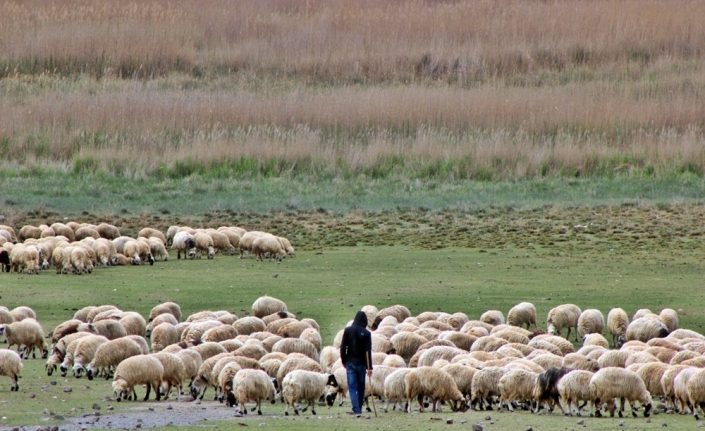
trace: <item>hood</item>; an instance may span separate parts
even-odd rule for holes
[[[362,311],[358,311],[355,317],[353,322],[353,326],[356,326],[367,327],[368,323],[367,315]]]

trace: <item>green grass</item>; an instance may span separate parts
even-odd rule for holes
[[[705,181],[693,174],[664,179],[632,178],[541,179],[493,182],[489,181],[462,181],[413,179],[402,177],[371,179],[363,176],[349,179],[337,178],[323,180],[312,177],[239,179],[211,178],[195,175],[182,179],[129,178],[100,175],[70,175],[47,171],[18,173],[10,171],[0,175],[0,187],[3,191],[0,211],[11,212],[35,210],[50,211],[62,216],[72,216],[85,211],[94,214],[138,214],[145,212],[180,215],[208,214],[217,211],[264,213],[270,211],[308,211],[321,210],[347,213],[352,210],[379,211],[403,209],[460,210],[473,210],[490,207],[536,208],[548,205],[571,206],[619,205],[625,203],[644,204],[701,203],[705,201]]]
[[[298,317],[313,317],[319,322],[324,344],[331,344],[334,336],[361,306],[373,304],[380,308],[395,304],[405,304],[414,315],[424,311],[463,312],[474,319],[487,309],[499,309],[505,313],[518,302],[529,301],[536,305],[540,321],[557,304],[572,302],[583,308],[598,308],[605,314],[613,307],[623,307],[629,314],[642,307],[657,311],[667,307],[681,310],[680,326],[700,331],[705,323],[705,295],[699,292],[705,265],[705,249],[606,249],[577,243],[569,249],[565,246],[479,249],[453,248],[431,251],[399,246],[329,248],[318,252],[299,252],[295,259],[286,259],[280,264],[221,256],[211,260],[157,262],[154,266],[99,268],[90,276],[55,275],[51,270],[34,277],[3,274],[0,278],[0,304],[10,307],[28,305],[34,308],[47,332],[60,322],[71,317],[75,309],[92,304],[113,304],[124,310],[134,310],[146,315],[155,304],[164,301],[177,301],[186,315],[198,311],[227,309],[240,316],[246,315],[255,299],[266,294],[281,298]],[[42,412],[45,408],[66,417],[90,412],[93,403],[114,405],[117,411],[129,411],[142,404],[105,402],[102,398],[113,396],[108,382],[66,379],[45,376],[42,360],[27,360],[18,393],[9,393],[9,380],[0,379],[0,403],[5,419],[0,425],[41,424],[47,416]],[[468,413],[456,415],[447,412],[442,414],[425,414],[408,417],[391,413],[376,422],[364,422],[364,426],[401,429],[437,429],[443,427],[430,417],[455,418],[457,427],[463,418],[472,423],[484,421],[485,413]],[[531,424],[537,429],[570,429],[578,419],[563,419],[557,415],[536,417],[524,412],[499,415],[498,429],[522,429]],[[323,420],[290,419],[266,417],[254,419],[278,427],[284,422],[291,429],[324,427],[345,430],[360,426],[347,419],[324,419],[345,410],[337,407],[331,411],[320,409]],[[649,424],[643,419],[624,421],[648,429],[667,421],[670,427],[692,425],[691,417],[657,417]],[[589,429],[610,429],[616,426],[616,419],[589,420]],[[284,406],[264,406],[264,414],[281,416]],[[203,403],[206,408],[223,408],[209,401]],[[74,388],[70,395],[63,392],[65,385]]]

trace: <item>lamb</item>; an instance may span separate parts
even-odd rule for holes
[[[499,410],[502,406],[506,404],[508,411],[513,412],[512,403],[516,401],[527,400],[533,399],[533,395],[538,377],[538,373],[533,372],[520,369],[513,369],[508,371],[499,380],[500,402]]]
[[[213,239],[208,235],[204,233],[198,232],[194,236],[196,243],[196,257],[199,258],[201,257],[202,253],[206,253],[208,259],[213,259],[215,254]]]
[[[98,346],[92,359],[85,369],[87,378],[91,381],[101,368],[107,380],[112,376],[112,368],[117,366],[123,360],[129,357],[143,354],[142,348],[135,341],[128,338],[120,338],[115,340],[111,340]],[[73,366],[76,377],[80,377],[83,367],[77,364]]]
[[[124,398],[128,400],[137,399],[137,395],[134,389],[134,385],[146,384],[147,388],[144,401],[148,401],[151,388],[153,387],[156,393],[156,400],[160,401],[160,386],[163,379],[164,372],[164,368],[158,359],[150,355],[138,355],[126,359],[119,364],[115,372],[115,376],[112,385],[114,392],[114,396],[119,403]]]
[[[623,417],[625,399],[629,401],[632,406],[632,415],[636,417],[634,401],[638,401],[644,408],[644,417],[649,417],[652,406],[652,401],[651,397],[639,375],[634,372],[622,368],[614,367],[608,367],[597,371],[590,380],[590,390],[594,405],[599,407],[601,400],[607,401],[619,397],[621,402],[618,416]],[[600,410],[595,410],[595,416],[600,417],[601,415]]]
[[[232,391],[228,393],[228,405],[233,406],[236,402],[239,403],[239,411],[246,415],[247,409],[244,403],[249,402],[254,402],[257,404],[251,411],[257,411],[258,415],[262,415],[261,408],[262,399],[269,399],[274,405],[276,394],[275,387],[270,377],[264,371],[248,369],[244,369],[237,372],[232,380]]]
[[[106,223],[102,223],[95,227],[95,230],[101,238],[104,238],[111,241],[116,238],[120,237],[120,230],[116,227],[110,224]]]
[[[282,389],[281,393],[287,405],[285,413],[288,416],[289,407],[293,406],[295,415],[299,415],[299,411],[294,402],[307,401],[307,407],[301,410],[304,413],[310,405],[313,415],[316,415],[315,408],[315,404],[318,399],[326,393],[326,386],[330,385],[334,387],[338,385],[334,375],[308,371],[304,370],[295,370],[288,373],[282,382]]]
[[[578,322],[581,312],[580,308],[573,304],[562,304],[550,310],[547,316],[547,331],[554,334],[561,335],[562,329],[567,328],[566,339],[568,339],[573,328],[575,329],[575,341],[578,341]]]
[[[42,354],[42,358],[46,359],[48,355],[48,349],[44,337],[44,331],[37,321],[32,318],[26,318],[26,319],[8,324],[4,324],[0,325],[0,336],[5,335],[7,343],[10,348],[14,345],[17,345],[18,353],[22,348],[21,358],[28,358],[31,352],[33,358],[37,358],[33,349],[39,348]]]
[[[446,371],[432,367],[419,367],[409,372],[404,379],[404,383],[406,387],[407,411],[410,412],[412,399],[417,399],[420,407],[420,412],[424,411],[422,400],[424,396],[432,398],[434,401],[432,411],[440,411],[439,401],[452,402],[451,407],[452,411],[457,411],[462,408],[462,403],[464,400],[464,396],[458,389],[454,380]]]
[[[642,317],[634,320],[628,325],[626,333],[626,340],[636,340],[646,342],[653,338],[662,338],[668,336],[668,328],[661,321],[647,317]]]
[[[480,321],[487,323],[493,326],[504,324],[505,320],[503,315],[500,311],[496,310],[488,310],[480,316]]]
[[[275,236],[271,235],[264,235],[257,238],[252,242],[251,249],[252,254],[254,255],[256,259],[261,261],[266,255],[279,261],[281,261],[287,254]]]
[[[194,236],[187,232],[183,231],[176,233],[173,239],[172,245],[172,249],[177,250],[177,259],[181,259],[181,253],[184,252],[184,258],[194,259],[196,256],[196,241]]]
[[[507,317],[507,322],[509,325],[521,327],[526,324],[528,330],[533,325],[538,329],[537,322],[535,305],[527,302],[522,302],[513,307],[509,311]]]
[[[618,348],[626,342],[626,332],[629,325],[629,321],[627,313],[622,308],[612,308],[608,314],[607,321],[608,332],[612,335],[614,347]]]
[[[604,320],[602,314],[599,310],[593,309],[589,309],[582,312],[578,320],[578,330],[583,336],[589,334],[595,333],[602,334],[604,327]]]
[[[567,415],[572,416],[573,414],[572,404],[575,403],[576,407],[576,413],[579,417],[581,408],[579,404],[580,400],[584,402],[583,406],[592,400],[590,389],[590,381],[594,373],[586,370],[575,370],[569,372],[559,379],[556,385],[560,398],[564,400],[568,405],[568,409]]]
[[[0,376],[6,376],[11,378],[11,391],[19,391],[18,378],[22,371],[23,367],[20,356],[14,351],[7,349],[0,349]]]

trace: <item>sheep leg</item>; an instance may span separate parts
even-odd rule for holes
[[[620,408],[618,412],[619,417],[622,418],[623,416],[624,409],[625,405],[625,398],[623,397],[621,398],[620,399]]]
[[[257,411],[258,415],[262,416],[261,408],[261,404],[262,400],[258,398],[256,408],[257,406]]]
[[[313,400],[309,400],[308,402],[311,407],[312,415],[316,415],[315,406],[315,401]]]
[[[146,386],[146,394],[144,400],[145,401],[146,401],[150,398],[149,397],[151,390],[151,383],[147,383]]]

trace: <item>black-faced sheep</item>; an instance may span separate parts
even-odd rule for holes
[[[184,258],[194,259],[196,256],[196,241],[194,236],[187,232],[177,232],[174,237],[172,245],[172,249],[177,250],[177,259],[181,259],[181,253],[184,252]]]
[[[648,317],[642,317],[634,320],[628,325],[626,333],[626,340],[636,340],[646,342],[653,338],[662,338],[668,336],[668,328],[659,320]]]

